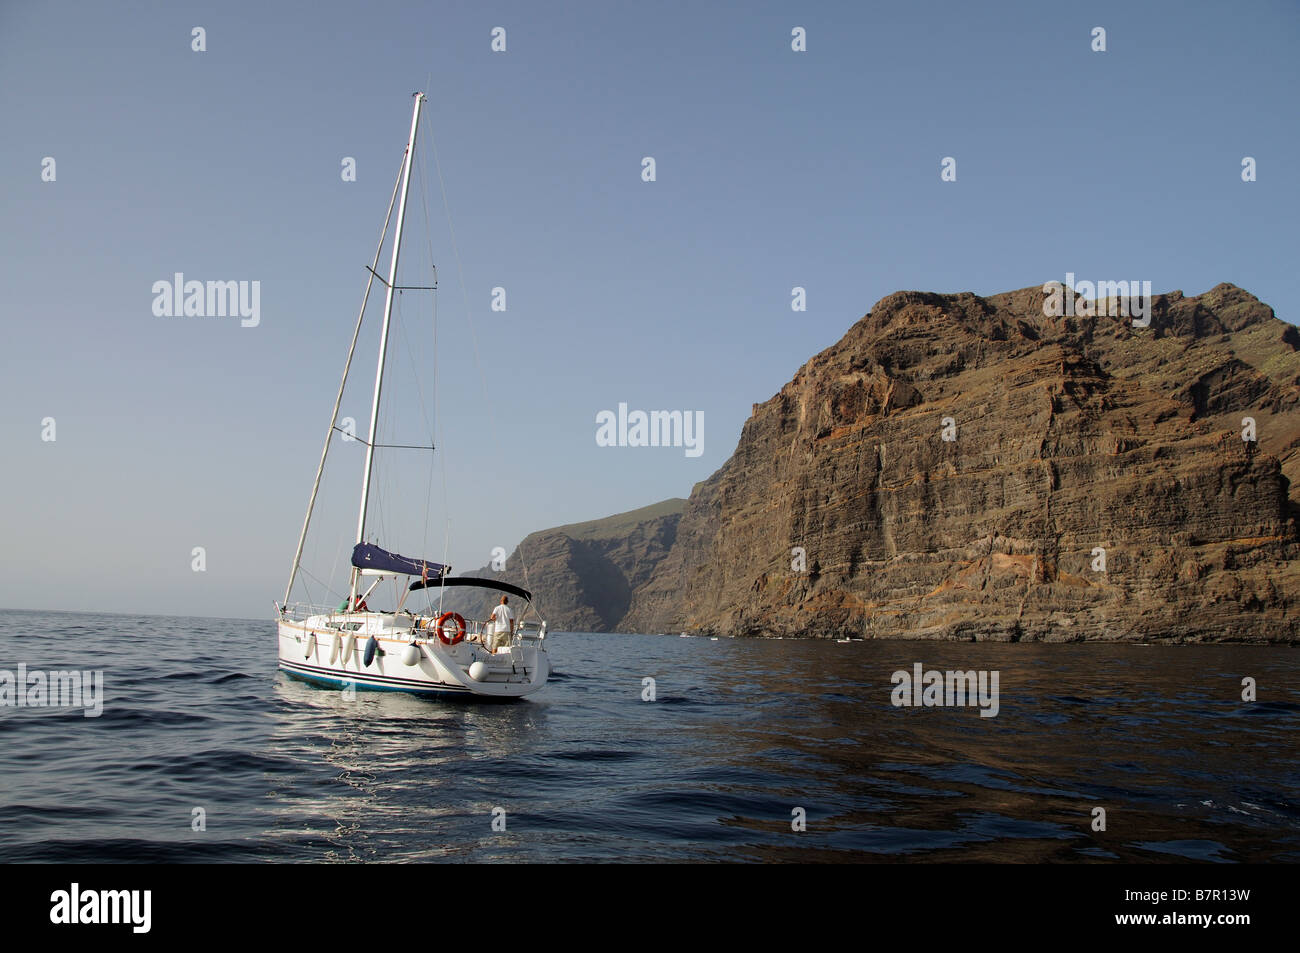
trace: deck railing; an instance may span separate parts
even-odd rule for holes
[[[301,622],[312,616],[325,616],[325,626],[331,628],[342,628],[343,624],[358,621],[355,613],[340,612],[337,606],[303,603],[292,603],[285,606],[279,617],[282,621]],[[409,629],[420,638],[436,638],[435,626],[437,617],[413,614],[406,610],[398,613],[377,611],[367,614],[392,617],[395,629],[402,630]],[[514,636],[508,644],[517,644],[521,641],[542,641],[547,636],[546,623],[538,619],[517,623]],[[490,632],[492,623],[466,619],[466,637],[481,637]]]

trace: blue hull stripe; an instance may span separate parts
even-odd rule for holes
[[[279,664],[282,670],[306,680],[340,686],[355,684],[358,689],[371,689],[415,692],[427,694],[473,694],[468,688],[382,675],[374,675],[362,673],[344,674],[334,670],[296,663],[280,659]]]

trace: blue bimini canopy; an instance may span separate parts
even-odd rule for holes
[[[415,559],[388,552],[373,544],[359,543],[354,548],[352,556],[352,566],[371,573],[392,573],[419,576],[427,574],[430,579],[437,578],[449,572],[451,567],[424,559]]]

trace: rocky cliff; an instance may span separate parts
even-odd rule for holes
[[[545,530],[529,535],[509,557],[502,572],[486,567],[469,575],[503,578],[530,589],[550,629],[569,631],[612,631],[618,629],[630,606],[633,592],[648,581],[652,572],[675,544],[676,528],[687,501],[673,499],[607,518]],[[486,618],[497,597],[490,592],[469,607],[475,618]]]
[[[649,632],[694,631],[733,635],[1022,640],[1139,639],[1300,640],[1300,550],[1292,489],[1300,462],[1300,334],[1247,292],[1223,283],[1196,298],[1176,292],[1153,297],[1150,327],[1137,329],[1128,317],[1052,316],[1041,287],[987,297],[903,292],[885,297],[835,345],[814,357],[771,400],[755,405],[732,458],[694,493],[654,547],[630,538],[608,588],[598,572],[562,582],[564,610],[587,627]],[[539,548],[576,571],[582,568],[567,542],[537,540]]]

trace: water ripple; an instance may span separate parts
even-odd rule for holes
[[[0,623],[1,669],[70,669],[85,665],[88,640],[104,673],[103,715],[39,708],[1,708],[0,861],[179,862],[313,860],[333,862],[555,860],[1260,862],[1300,860],[1300,654],[1267,646],[1054,645],[706,640],[659,636],[556,634],[548,641],[558,671],[544,692],[514,705],[482,705],[362,692],[353,698],[286,679],[275,671],[273,626],[269,622],[9,612]],[[938,670],[997,670],[1001,689],[998,716],[982,719],[977,708],[893,707],[891,675],[918,662]],[[1255,703],[1240,699],[1244,674],[1270,689]],[[655,677],[656,701],[642,701],[643,677]],[[1093,830],[1096,808],[1106,811],[1106,830]]]

